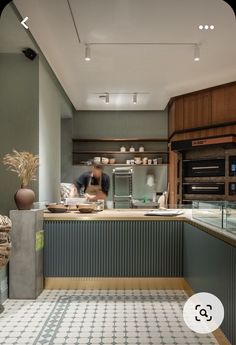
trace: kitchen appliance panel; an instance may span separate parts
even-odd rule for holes
[[[219,159],[209,160],[203,159],[205,160],[191,161],[183,162],[183,176],[186,177],[207,177],[224,176],[225,174],[225,160],[223,159]]]
[[[192,182],[194,183],[183,183],[183,194],[213,194],[224,195],[225,191],[225,184],[223,183],[196,183]]]

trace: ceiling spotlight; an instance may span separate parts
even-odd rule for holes
[[[203,28],[203,25],[199,25],[199,29],[202,30],[203,30],[204,26]]]
[[[199,45],[195,44],[194,47],[194,61],[196,61],[196,62],[200,60],[200,49]]]
[[[134,93],[133,96],[133,104],[137,104],[137,93]]]
[[[105,103],[108,104],[109,104],[109,93],[105,93]]]
[[[90,61],[91,60],[90,47],[89,45],[85,45],[85,61]]]
[[[203,27],[207,30],[210,28],[208,27],[210,26],[206,25]]]
[[[214,25],[210,25],[210,29],[213,30],[214,29]]]

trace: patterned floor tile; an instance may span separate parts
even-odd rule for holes
[[[182,310],[187,297],[183,291],[165,290],[58,290],[51,291],[45,289],[36,301],[6,300],[4,313],[0,315],[0,345],[13,344],[35,345],[60,344],[83,344],[90,345],[94,344],[105,345],[205,345],[216,345],[218,341],[211,335],[200,335],[189,330],[182,319]]]

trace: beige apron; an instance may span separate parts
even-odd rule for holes
[[[102,176],[101,176],[99,181],[99,185],[93,185],[91,184],[92,176],[90,176],[89,184],[88,185],[85,191],[85,193],[87,193],[93,195],[97,195],[98,192],[102,191],[101,183],[102,179]],[[104,199],[104,204],[103,208],[107,208],[106,202]]]
[[[85,191],[85,193],[93,195],[97,195],[98,193],[98,192],[102,191],[101,183],[102,177],[100,177],[99,181],[99,185],[92,185],[91,182],[92,180],[92,176],[90,176],[90,179],[87,187]]]

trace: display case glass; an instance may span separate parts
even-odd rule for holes
[[[223,228],[224,226],[223,222],[224,202],[217,202],[197,201],[193,201],[192,204],[192,216],[193,218],[212,225],[218,227]]]
[[[192,206],[192,216],[193,218],[219,228],[224,229],[228,231],[236,233],[236,202],[220,201],[193,201]]]
[[[225,226],[226,230],[233,232],[236,234],[236,202],[227,202],[224,214],[225,218]]]

